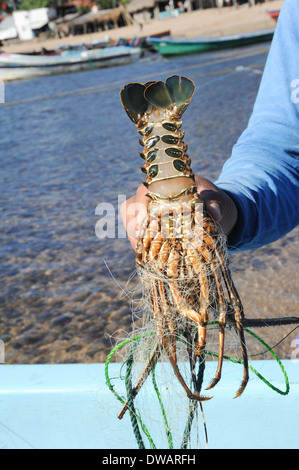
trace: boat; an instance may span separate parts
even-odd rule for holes
[[[278,21],[279,13],[280,15],[280,10],[267,10],[267,12],[266,12],[268,15],[269,16],[276,22]]]
[[[142,49],[143,55],[148,52],[155,53],[157,53],[157,51],[148,40],[148,36],[136,36],[134,37],[129,39],[120,37],[115,43],[115,46],[123,45],[127,45],[133,47],[141,47]],[[171,35],[171,31],[170,30],[166,30],[161,32],[157,33],[151,35],[151,38],[162,38],[167,37]]]
[[[57,54],[40,56],[20,54],[14,54],[0,53],[0,80],[5,81],[51,75],[61,74],[89,70],[106,67],[122,65],[131,63],[139,59],[141,55],[141,48],[137,47],[120,46],[90,50],[70,50],[58,51]]]
[[[2,364],[1,369],[0,408],[0,448],[17,450],[70,449],[75,450],[102,449],[104,454],[109,456],[107,449],[112,450],[111,455],[128,455],[126,449],[137,450],[137,445],[128,415],[121,420],[117,418],[121,405],[108,388],[105,376],[105,364],[22,364],[14,365]],[[225,361],[222,377],[210,406],[204,408],[210,449],[279,449],[298,449],[298,423],[299,419],[298,402],[299,397],[298,358],[282,360],[290,386],[290,392],[286,397],[276,393],[261,380],[252,378],[249,383],[249,390],[240,399],[232,400],[237,384],[240,379],[240,365]],[[172,413],[171,429],[177,438],[183,435],[188,403],[182,399],[181,385],[176,381],[170,366],[166,362],[157,364],[155,374],[157,383],[163,385],[166,393],[158,400],[150,379],[142,387],[147,391],[148,411],[145,422],[158,449],[168,449],[168,444],[162,423],[161,400],[168,396],[166,410]],[[251,360],[250,365],[262,373],[270,382],[283,389],[284,379],[275,360]],[[116,378],[122,376],[123,370],[121,363],[110,363],[109,368],[110,377]],[[215,373],[215,361],[207,361],[205,374],[209,377]],[[198,417],[198,433],[197,440],[202,438],[201,449],[204,444],[203,430]],[[166,378],[170,378],[172,387],[164,386]],[[125,393],[124,383],[120,388],[121,394]],[[140,400],[138,407],[144,405]],[[116,452],[122,448],[122,454]],[[196,448],[197,441],[191,449]],[[178,438],[174,444],[180,443]]]
[[[148,37],[147,39],[152,45],[161,55],[166,56],[200,53],[210,51],[244,46],[262,42],[271,41],[274,34],[275,28],[260,31],[256,31],[231,35],[227,35],[218,37],[205,37],[193,39],[181,39]]]

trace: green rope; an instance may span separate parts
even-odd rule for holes
[[[249,366],[250,370],[258,377],[268,386],[273,390],[282,395],[287,395],[290,390],[290,386],[288,377],[286,371],[277,355],[269,345],[257,335],[248,329],[244,329],[244,331],[253,337],[261,343],[266,349],[275,359],[279,365],[281,369],[285,379],[286,387],[285,391],[279,389],[272,384],[261,374],[254,368],[250,364]],[[242,360],[227,356],[223,355],[224,359],[228,360],[234,363],[243,364]],[[208,356],[214,357],[218,357],[218,354],[209,351],[205,351]],[[213,322],[214,324],[218,322]]]
[[[168,443],[169,449],[173,449],[173,443],[171,430],[168,423],[167,417],[159,389],[157,385],[155,371],[156,364],[152,370],[152,379],[154,388],[159,402],[163,418],[166,435]]]
[[[289,336],[296,330],[299,328],[299,326],[297,326],[294,328],[279,341],[275,344],[274,345],[271,349],[273,350],[283,342]],[[255,354],[251,354],[250,357],[251,358],[264,354],[269,350],[265,349],[267,350]]]
[[[125,383],[128,400],[128,408],[132,427],[139,449],[145,449],[145,447],[140,431],[138,424],[138,419],[136,413],[132,391],[132,369],[134,361],[134,348],[135,350],[139,342],[135,342],[132,348],[131,348],[129,356],[126,362],[127,368],[125,379]]]
[[[290,390],[290,386],[288,377],[284,367],[283,366],[279,358],[270,346],[261,338],[257,335],[251,331],[247,329],[245,329],[246,332],[259,341],[262,345],[266,347],[266,348],[275,359],[279,365],[281,369],[285,379],[286,386],[286,390],[284,391],[281,390],[276,387],[272,384],[266,379],[257,371],[251,366],[249,366],[252,371],[267,385],[272,389],[278,393],[282,395],[286,395],[288,394]]]
[[[125,399],[120,396],[115,390],[113,384],[112,386],[111,380],[109,374],[109,365],[112,358],[117,351],[119,349],[131,342],[131,339],[129,339],[124,341],[118,345],[114,347],[108,355],[105,364],[105,373],[106,385],[107,385],[109,389],[119,401],[123,404],[125,403]]]
[[[126,400],[117,393],[109,375],[109,365],[114,354],[120,349],[130,343],[134,342],[134,346],[131,350],[126,364],[127,368],[125,378],[126,387],[127,393],[128,407],[134,432],[139,448],[145,448],[138,425],[138,421],[142,430],[148,439],[152,449],[157,449],[148,430],[143,422],[139,413],[134,406],[134,398],[132,395],[132,369],[134,364],[133,355],[133,351],[142,337],[155,334],[155,330],[152,330],[126,340],[114,347],[107,357],[105,364],[105,373],[106,383],[109,389],[123,405]],[[266,348],[266,352],[270,352],[280,367],[285,379],[286,389],[282,390],[276,387],[254,368],[249,364],[250,370],[264,383],[274,391],[284,396],[288,394],[290,390],[290,386],[288,377],[284,367],[279,358],[270,346],[261,338],[247,328],[243,330],[253,337]],[[173,450],[173,443],[171,431],[169,427],[165,410],[156,380],[155,367],[151,370],[154,388],[158,399],[162,414],[169,448]],[[191,399],[189,403],[187,420],[184,431],[181,447],[181,449],[185,449],[189,441],[191,432],[192,425],[197,407],[199,403]],[[200,393],[202,385],[205,366],[205,361],[200,361],[197,377],[197,387]],[[224,359],[228,360],[234,363],[243,364],[242,360],[229,356],[224,356]],[[210,351],[205,351],[205,354],[215,358],[219,355]],[[218,321],[209,323],[209,325],[218,324]]]
[[[110,390],[121,403],[123,404],[125,403],[125,399],[119,396],[111,382],[111,380],[109,374],[109,365],[112,358],[118,350],[122,348],[128,344],[133,342],[138,341],[144,336],[153,334],[153,331],[149,331],[141,335],[136,336],[136,337],[125,340],[114,347],[108,355],[105,364],[105,374],[106,384]]]
[[[185,427],[182,441],[181,445],[181,449],[186,449],[188,443],[190,439],[192,425],[196,411],[198,407],[198,401],[190,399],[189,401],[188,414],[187,422]],[[196,383],[196,387],[199,394],[200,394],[203,382],[204,377],[205,363],[205,359],[204,354],[198,357],[199,363],[199,369],[197,374]]]
[[[128,400],[128,407],[130,414],[133,430],[138,446],[142,446],[143,444],[141,436],[136,424],[133,414],[135,415],[148,439],[152,448],[156,448],[156,447],[151,437],[140,416],[135,409],[133,403],[131,382],[130,384],[129,379],[131,375],[131,370],[133,366],[133,361],[130,365],[130,353],[128,360],[126,361],[127,365],[127,372],[125,377]],[[124,404],[126,400],[119,395],[112,384],[109,375],[109,365],[113,356],[117,351],[131,342],[136,342],[136,347],[140,340],[144,336],[156,334],[154,330],[151,330],[135,337],[126,340],[114,347],[107,357],[105,365],[105,373],[106,383],[109,389],[120,402]],[[152,378],[154,387],[160,406],[162,413],[169,449],[173,449],[173,444],[171,431],[169,425],[159,389],[156,380],[154,367],[152,371]],[[189,415],[192,410],[192,407],[189,407]],[[190,416],[188,415],[188,422],[190,422]],[[128,364],[130,368],[128,371]],[[143,446],[138,448],[144,448]],[[191,424],[193,419],[191,419]]]
[[[123,404],[127,401],[116,392],[114,387],[111,382],[109,374],[109,366],[111,359],[116,352],[123,347],[129,343],[139,341],[141,337],[150,334],[150,332],[147,332],[142,335],[137,336],[126,340],[114,347],[107,357],[105,364],[105,375],[106,383],[109,389],[120,402]],[[154,443],[148,430],[144,424],[139,413],[134,408],[136,416],[140,424],[143,431],[147,437],[150,443],[151,448],[155,449],[156,447]]]
[[[184,431],[181,445],[180,449],[187,449],[187,445],[190,440],[192,425],[196,411],[198,406],[198,401],[189,399],[188,410],[188,415],[187,420]]]

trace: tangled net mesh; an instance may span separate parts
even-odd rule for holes
[[[145,438],[151,448],[163,448],[197,448],[208,443],[207,430],[201,402],[188,399],[182,387],[175,385],[176,378],[174,372],[170,366],[167,352],[162,345],[163,334],[169,339],[171,332],[161,319],[157,319],[153,313],[154,301],[158,302],[158,307],[163,311],[162,299],[153,297],[153,283],[159,283],[163,285],[166,293],[168,305],[167,322],[172,325],[175,336],[176,354],[180,372],[190,389],[196,388],[198,392],[209,384],[215,372],[219,349],[219,332],[217,306],[218,298],[216,289],[211,277],[209,281],[211,290],[205,351],[197,357],[196,367],[190,365],[190,352],[196,343],[197,331],[195,323],[180,314],[172,299],[169,287],[169,278],[156,260],[141,268],[137,268],[128,281],[123,294],[130,299],[132,315],[132,331],[114,347],[107,359],[106,366],[106,377],[109,388],[123,405],[119,417],[125,409],[129,413],[138,448],[145,448]],[[281,390],[274,386],[250,365],[250,369],[262,380],[276,392],[285,395],[289,392],[288,379],[282,364],[268,343],[276,332],[276,326],[269,328],[265,319],[264,324],[254,324],[263,330],[263,339],[246,327],[246,341],[250,359],[276,358],[285,378],[286,390]],[[193,303],[195,310],[200,301],[200,277],[187,271],[182,258],[179,263],[182,267],[179,277],[176,281],[183,298]],[[228,320],[225,332],[225,345],[224,358],[235,363],[242,363],[242,354],[240,340],[233,323]],[[109,378],[108,367],[112,358],[123,365],[118,382],[113,384]],[[215,361],[215,368],[205,368],[206,361]],[[143,380],[136,394],[135,386],[143,375]],[[220,234],[216,244],[223,245],[224,239]],[[116,386],[120,384],[121,393],[116,391]],[[284,338],[291,334],[285,331]],[[294,319],[293,323],[298,323],[299,319]],[[156,395],[156,404],[152,401]]]

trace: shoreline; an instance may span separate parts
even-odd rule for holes
[[[115,40],[121,37],[126,38],[130,38],[138,36],[148,36],[170,30],[172,38],[181,38],[214,37],[238,33],[275,28],[276,24],[274,20],[267,15],[267,10],[273,10],[280,9],[284,0],[273,0],[250,7],[246,4],[242,5],[237,8],[231,7],[226,7],[222,9],[213,8],[201,10],[197,10],[190,13],[184,13],[177,17],[169,18],[161,20],[152,20],[144,24],[141,31],[138,24],[110,30],[80,35],[40,40],[37,38],[27,42],[2,46],[1,51],[7,53],[26,53],[35,51],[37,52],[44,48],[52,50],[57,48],[62,45],[77,45],[85,43],[90,43],[94,41],[104,41],[108,35],[110,39]]]

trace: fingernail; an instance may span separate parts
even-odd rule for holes
[[[211,215],[217,222],[221,220],[222,218],[222,214],[219,205],[216,203],[213,202],[209,204],[208,209]]]

